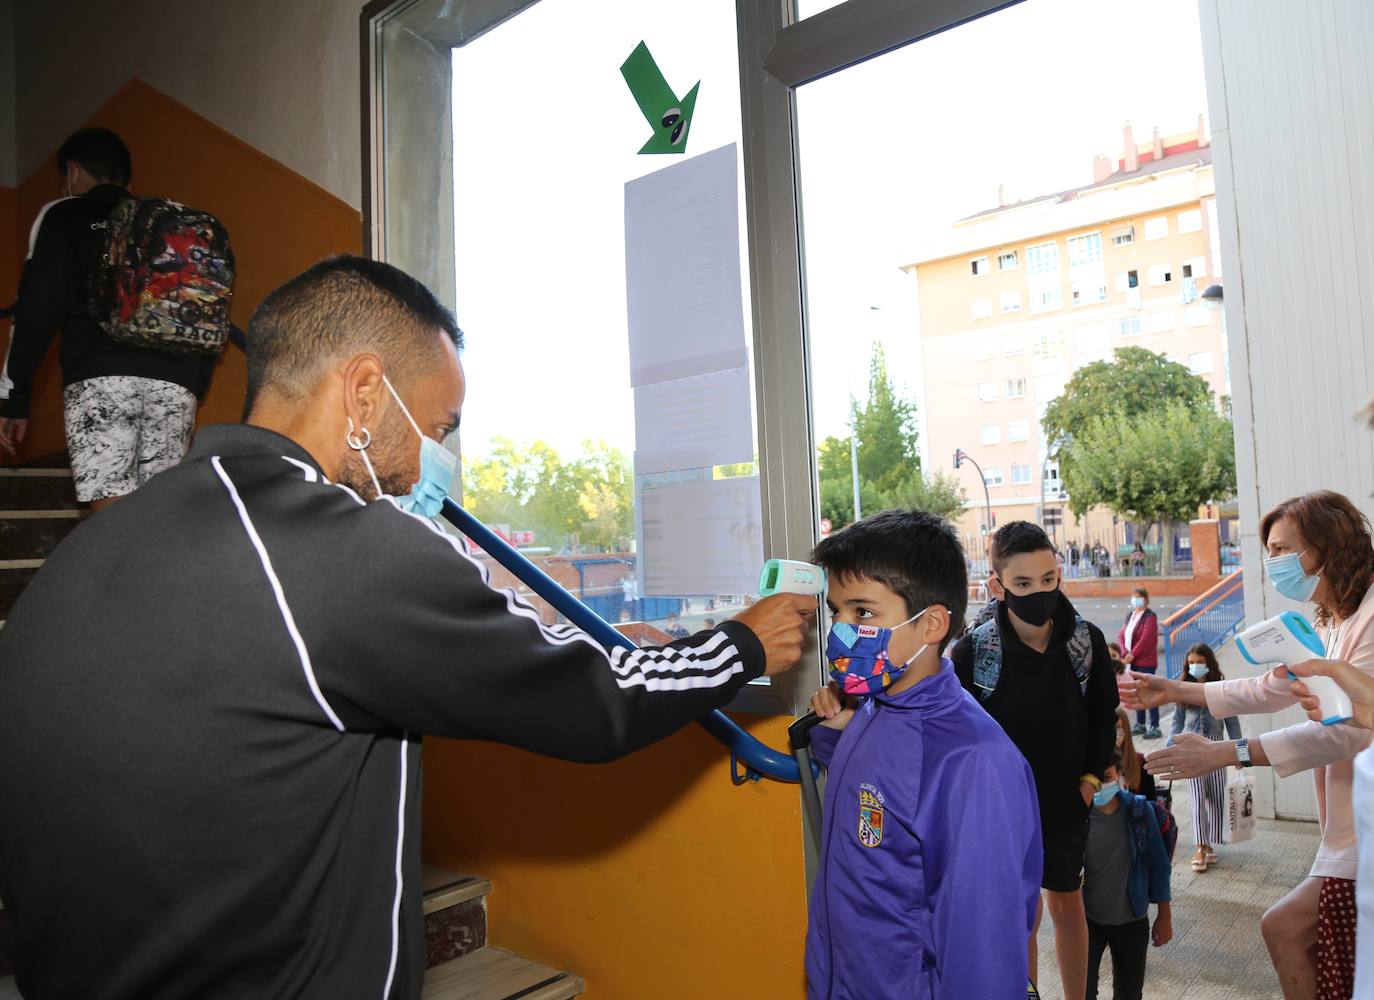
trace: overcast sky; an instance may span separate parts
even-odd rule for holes
[[[568,455],[586,438],[602,438],[630,453],[633,448],[633,399],[629,385],[624,276],[623,183],[676,160],[636,154],[650,133],[618,70],[625,57],[643,39],[678,96],[702,80],[687,156],[740,140],[740,122],[734,0],[697,0],[689,7],[652,0],[598,0],[594,25],[582,0],[544,0],[453,55],[458,318],[467,334],[468,395],[461,433],[465,454],[482,454],[492,436],[547,440]],[[1196,0],[1031,0],[801,88],[797,100],[817,436],[844,433],[848,384],[861,391],[872,339],[884,341],[898,381],[919,396],[914,330],[901,272],[921,238],[996,202],[999,182],[1012,200],[1090,182],[1094,154],[1119,154],[1122,123],[1130,119],[1141,142],[1156,124],[1165,135],[1192,128],[1206,105]],[[802,11],[833,5],[813,0]]]

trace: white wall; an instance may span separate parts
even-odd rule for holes
[[[1266,510],[1289,496],[1321,488],[1339,490],[1374,517],[1374,435],[1353,418],[1374,390],[1374,122],[1374,4],[1363,0],[1199,0],[1216,170],[1234,406],[1247,617],[1251,622],[1276,613],[1285,605],[1263,581],[1257,523]],[[1304,774],[1282,781],[1259,781],[1259,805],[1280,815],[1316,815],[1311,778]],[[1295,708],[1279,716],[1244,719],[1246,734],[1256,734],[1300,718]]]
[[[149,1],[65,0],[61,3],[0,0],[0,18],[13,5],[17,86],[17,173],[25,178],[48,158],[66,135],[82,123],[132,77],[138,77],[352,205],[361,207],[359,17],[364,0],[237,0],[231,3],[170,3]],[[11,61],[0,47],[0,78]],[[4,117],[0,110],[0,158],[4,149]],[[0,106],[4,105],[4,84],[0,82]],[[6,183],[0,162],[0,184]]]

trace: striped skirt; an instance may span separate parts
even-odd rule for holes
[[[1202,777],[1190,779],[1189,784],[1192,797],[1192,824],[1195,844],[1218,845],[1224,843],[1226,830],[1226,790],[1228,770],[1223,768]]]

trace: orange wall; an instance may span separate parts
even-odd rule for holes
[[[129,81],[88,123],[112,128],[128,142],[134,163],[133,192],[166,196],[214,213],[226,224],[237,259],[237,274],[232,318],[242,328],[265,293],[325,255],[361,251],[361,218],[358,211],[140,80]],[[9,223],[0,196],[0,296],[17,273],[19,246],[26,248],[28,229],[42,205],[60,194],[55,166],[50,162],[23,181],[17,191],[17,223]],[[61,384],[55,345],[37,378],[29,435],[19,457],[20,461],[65,449],[61,417]],[[199,417],[200,424],[240,420],[246,377],[243,354],[233,346],[226,349]],[[19,230],[11,239],[6,225]]]
[[[705,997],[798,998],[804,995],[803,954],[806,908],[799,788],[767,781],[735,787],[728,778],[728,754],[695,724],[673,737],[614,764],[593,766],[564,763],[489,744],[431,739],[425,745],[424,854],[433,863],[490,877],[489,934],[492,943],[584,976],[590,997],[695,1000]],[[785,719],[740,717],[753,734],[776,748],[786,747]]]

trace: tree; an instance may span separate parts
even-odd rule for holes
[[[966,495],[953,477],[937,476],[927,480],[920,467],[914,403],[900,396],[890,379],[882,346],[875,344],[871,360],[867,403],[852,405],[851,424],[856,437],[861,510],[871,513],[893,507],[915,507],[947,518],[963,508]],[[831,436],[822,441],[817,449],[821,514],[837,526],[853,522],[853,464],[850,439]]]
[[[1091,504],[1085,499],[1087,484],[1078,477],[1073,447],[1056,447],[1057,442],[1077,441],[1096,420],[1116,416],[1130,418],[1157,412],[1173,403],[1214,413],[1211,391],[1206,380],[1192,373],[1184,366],[1143,348],[1129,347],[1115,350],[1113,362],[1096,361],[1074,372],[1061,395],[1049,404],[1041,423],[1046,439],[1059,459],[1061,477],[1070,496],[1072,509],[1081,516]]]
[[[1234,439],[1231,421],[1210,406],[1199,407],[1185,401],[1175,400],[1147,412],[1131,415],[1116,411],[1092,420],[1075,435],[1068,450],[1078,477],[1071,496],[1075,507],[1101,504],[1137,522],[1161,521],[1164,526],[1164,552],[1172,552],[1169,524],[1195,517],[1199,505],[1231,498],[1236,490]]]

